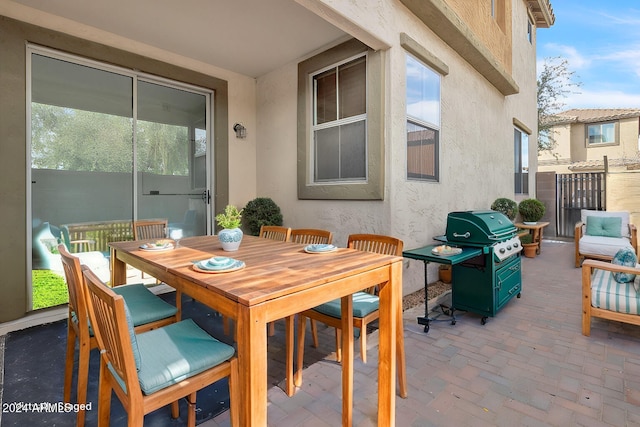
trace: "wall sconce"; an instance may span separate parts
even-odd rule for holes
[[[246,129],[242,124],[238,123],[236,123],[235,125],[234,123],[233,130],[235,131],[236,135],[237,138],[241,138],[242,139],[246,138]]]

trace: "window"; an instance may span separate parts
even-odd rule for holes
[[[515,194],[528,194],[528,173],[529,169],[528,162],[528,154],[529,136],[527,133],[516,127],[514,130],[514,160],[515,182]]]
[[[352,39],[299,63],[298,68],[298,199],[355,200],[382,200],[384,193],[384,129],[383,110],[384,72],[383,53],[373,51],[357,39]]]
[[[587,125],[587,141],[588,145],[607,144],[616,144],[616,125],[613,121],[609,123],[605,123],[593,124]]]
[[[533,41],[533,25],[530,18],[528,18],[527,23],[527,39],[532,45]]]
[[[329,68],[313,76],[314,100],[313,148],[314,166],[314,182],[325,182],[351,180],[366,180],[366,55]]]
[[[412,56],[407,53],[406,60],[406,103],[407,125],[407,179],[435,181],[439,181],[439,144],[440,122],[440,75]]]

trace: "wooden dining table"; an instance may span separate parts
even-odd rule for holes
[[[131,266],[145,272],[227,316],[235,320],[238,363],[239,367],[240,415],[241,426],[267,426],[267,324],[337,298],[342,298],[342,426],[352,426],[353,394],[353,348],[352,293],[370,287],[372,283],[379,284],[380,305],[379,309],[378,426],[395,426],[396,335],[402,333],[401,324],[396,318],[401,315],[402,291],[402,258],[344,248],[329,253],[313,254],[305,252],[304,245],[245,236],[238,251],[224,252],[216,236],[200,236],[181,239],[178,248],[162,251],[141,250],[141,241],[110,242],[111,252],[112,283],[126,283],[126,265]],[[232,257],[245,263],[244,268],[226,273],[205,273],[194,270],[194,262],[205,260],[215,256]]]

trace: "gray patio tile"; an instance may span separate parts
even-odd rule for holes
[[[523,284],[522,297],[511,301],[483,326],[478,315],[457,312],[457,325],[451,325],[449,321],[433,322],[427,335],[415,319],[424,314],[424,306],[405,311],[405,346],[409,388],[409,398],[396,400],[396,426],[563,426],[571,425],[598,426],[640,425],[640,327],[593,319],[591,337],[581,335],[581,270],[573,267],[573,243],[544,241],[542,254],[535,258],[522,260]],[[304,369],[303,385],[291,399],[279,387],[269,389],[269,424],[276,426],[300,425],[313,426],[340,425],[341,399],[340,366],[332,361],[333,331],[321,328],[321,340],[326,358]],[[377,335],[374,331],[369,340],[368,364],[362,364],[356,348],[354,386],[354,427],[369,427],[377,424]],[[203,425],[207,427],[228,426],[228,414],[223,414]]]

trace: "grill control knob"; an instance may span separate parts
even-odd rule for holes
[[[503,254],[506,252],[505,249],[506,248],[500,248],[499,251],[502,255]]]
[[[514,242],[513,245],[514,248],[518,248],[519,246],[520,245],[516,242]]]
[[[510,251],[512,248],[509,244],[507,247],[507,251],[508,249]]]

